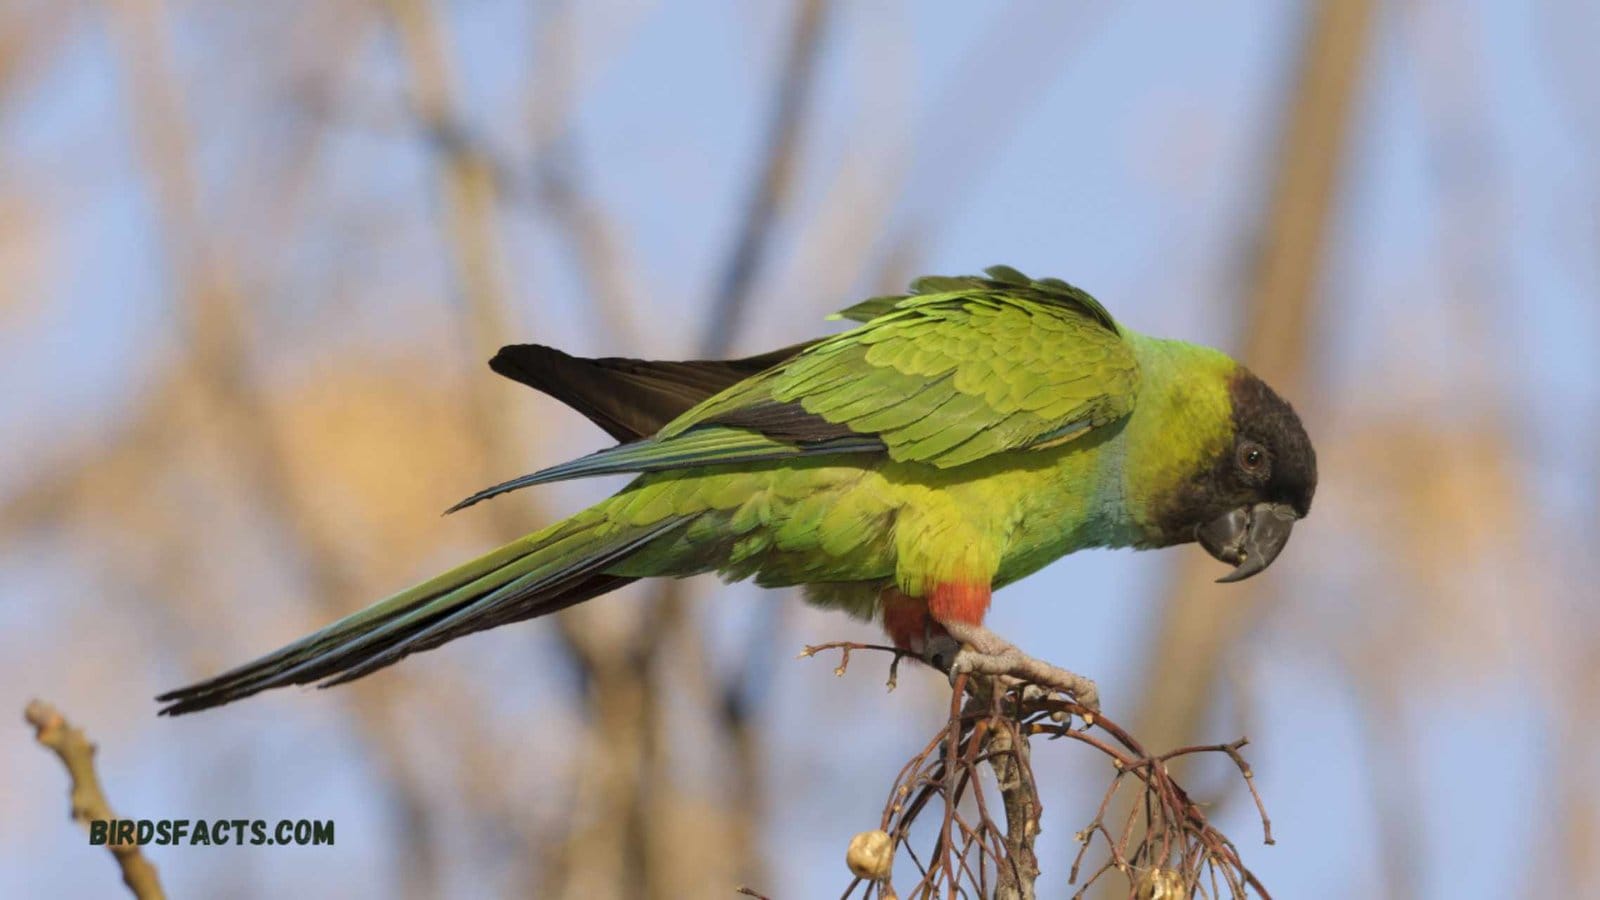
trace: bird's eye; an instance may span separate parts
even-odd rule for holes
[[[1259,445],[1249,441],[1240,446],[1238,454],[1238,464],[1246,473],[1259,474],[1265,471],[1267,464],[1267,457],[1263,448]]]

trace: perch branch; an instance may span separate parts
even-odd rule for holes
[[[26,722],[34,728],[37,742],[56,754],[67,770],[70,782],[71,818],[86,828],[95,820],[113,820],[117,818],[106,798],[94,765],[95,746],[80,729],[72,725],[51,705],[36,699],[27,704],[24,715]],[[120,867],[124,883],[138,900],[163,900],[165,896],[155,867],[143,854],[136,842],[119,842],[112,838],[107,840],[107,846]]]
[[[1090,868],[1074,897],[1082,897],[1110,871],[1126,876],[1130,891],[1142,896],[1258,897],[1270,900],[1269,892],[1243,863],[1234,842],[1216,828],[1168,768],[1172,760],[1197,755],[1225,755],[1239,771],[1260,813],[1264,843],[1273,844],[1271,823],[1241,751],[1248,739],[1153,753],[1124,728],[1098,710],[1062,694],[1011,678],[962,675],[956,678],[949,717],[897,775],[882,813],[880,828],[914,866],[919,880],[906,896],[964,895],[1032,899],[1039,870],[1034,844],[1043,814],[1028,741],[1035,736],[1073,741],[1094,749],[1111,763],[1112,775],[1092,820],[1076,834],[1080,847],[1067,881],[1077,885],[1092,848],[1102,845],[1106,859]],[[802,658],[837,649],[842,655],[835,674],[844,674],[853,651],[887,651],[896,666],[907,653],[890,647],[850,642],[806,646]],[[931,849],[921,853],[910,841],[913,823],[934,804],[942,811]],[[880,879],[856,878],[842,895],[849,899],[864,884],[864,899],[896,897],[890,867]],[[996,806],[988,797],[982,767],[992,771],[1001,802]],[[1130,786],[1133,803],[1115,801]],[[1004,827],[991,815],[994,809],[1004,810]]]

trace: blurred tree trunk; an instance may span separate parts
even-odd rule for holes
[[[1237,357],[1287,398],[1305,409],[1311,394],[1310,366],[1325,245],[1352,115],[1371,38],[1374,4],[1369,0],[1322,0],[1311,7],[1295,88],[1286,98],[1275,180],[1256,244],[1258,254],[1243,309]],[[1134,730],[1148,746],[1159,748],[1192,743],[1218,691],[1219,671],[1230,644],[1256,622],[1270,593],[1266,579],[1225,586],[1213,584],[1217,565],[1203,554],[1190,553],[1178,565],[1162,603],[1145,694],[1137,711]]]
[[[1576,775],[1549,781],[1555,814],[1550,817],[1548,845],[1555,848],[1556,862],[1541,854],[1529,854],[1527,883],[1530,894],[1558,888],[1572,896],[1600,896],[1600,819],[1600,784],[1575,774],[1585,771],[1584,762],[1600,757],[1600,609],[1585,601],[1584,592],[1600,581],[1600,559],[1584,546],[1600,528],[1600,492],[1590,502],[1588,515],[1574,524],[1566,552],[1581,560],[1574,568],[1571,597],[1579,609],[1564,616],[1570,668],[1561,677],[1564,697],[1554,770]],[[1595,78],[1593,46],[1600,37],[1600,20],[1586,4],[1545,0],[1537,5],[1542,34],[1541,48],[1553,76],[1548,80],[1588,159],[1600,158],[1600,79]],[[1585,226],[1571,245],[1574,271],[1588,270],[1590,302],[1600,301],[1600,270],[1594,263],[1600,256],[1600,169],[1588,167]],[[1600,491],[1600,428],[1596,428],[1590,455],[1592,462],[1590,484]],[[1590,347],[1600,346],[1599,329],[1590,337]],[[1600,382],[1600,368],[1596,368],[1590,383]],[[1600,365],[1600,355],[1590,359]]]

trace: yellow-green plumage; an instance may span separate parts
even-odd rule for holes
[[[1092,546],[1154,546],[1193,536],[1174,536],[1163,512],[1180,487],[1222,454],[1235,439],[1231,387],[1239,366],[1217,350],[1140,335],[1118,324],[1087,294],[1056,280],[1032,281],[1010,269],[996,268],[985,278],[923,278],[908,295],[870,299],[839,314],[862,324],[802,348],[694,404],[652,435],[475,494],[467,503],[528,484],[621,472],[642,473],[627,487],[583,512],[383,602],[238,670],[168,696],[176,713],[210,706],[280,684],[357,676],[463,633],[553,611],[638,577],[718,573],[770,586],[808,584],[811,601],[869,617],[885,587],[919,598],[940,584],[959,582],[1003,587],[1069,552]]]
[[[1124,333],[1145,377],[1137,408],[1124,420],[1048,449],[1004,452],[943,469],[935,463],[841,456],[827,462],[790,460],[650,473],[593,509],[621,527],[644,527],[674,516],[695,518],[688,531],[608,569],[629,576],[684,575],[717,570],[772,586],[814,582],[893,582],[916,597],[926,581],[987,575],[998,586],[1015,581],[1061,555],[1086,547],[1142,545],[1158,540],[1143,512],[1161,491],[1230,439],[1225,380],[1235,363],[1214,350]],[[1217,377],[1193,378],[1195,367],[1214,369]]]

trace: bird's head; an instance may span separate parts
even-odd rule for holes
[[[1269,566],[1288,542],[1294,522],[1308,514],[1317,483],[1315,452],[1299,418],[1290,405],[1253,374],[1240,366],[1229,380],[1228,390],[1231,403],[1231,438],[1180,491],[1166,518],[1180,540],[1196,540],[1215,558],[1236,567],[1218,581],[1233,582],[1251,577]]]

